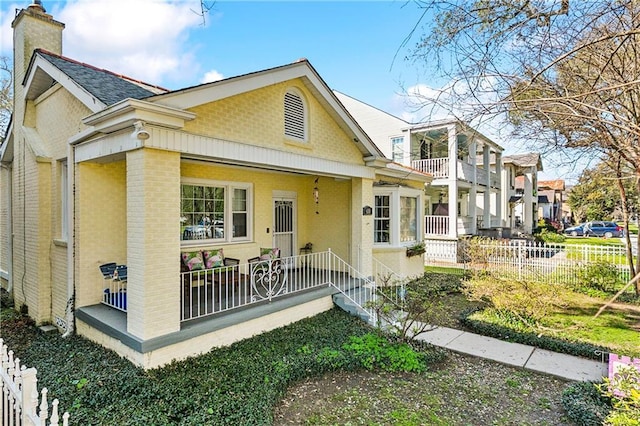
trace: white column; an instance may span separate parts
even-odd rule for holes
[[[529,168],[524,175],[524,191],[523,222],[524,233],[531,233],[534,219],[533,214],[533,185],[532,172]]]
[[[491,184],[490,161],[490,151],[489,146],[485,144],[483,147],[483,167],[485,171],[485,181],[484,183],[485,187],[483,209],[483,224],[484,228],[491,228]]]
[[[496,152],[495,172],[497,180],[497,187],[498,189],[495,197],[496,203],[495,209],[497,221],[500,227],[504,227],[503,218],[504,218],[503,211],[504,199],[503,201],[502,168],[502,161],[500,153]]]
[[[448,211],[449,225],[448,236],[451,238],[457,238],[457,200],[458,196],[457,179],[457,156],[458,146],[456,125],[452,125],[448,127],[448,149],[449,167],[448,190]]]
[[[469,214],[472,218],[471,223],[471,234],[473,235],[477,234],[477,186],[478,188],[477,179],[477,144],[475,139],[469,144],[469,156],[471,160],[471,164],[473,172],[472,177],[472,181],[471,188],[469,194]]]

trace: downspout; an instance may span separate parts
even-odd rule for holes
[[[8,276],[7,279],[8,285],[7,292],[11,293],[13,289],[13,228],[12,200],[13,196],[12,179],[12,168],[9,166],[4,164],[0,164],[0,167],[7,170],[7,186],[8,190],[6,199],[8,216],[6,233],[7,237],[7,272]]]
[[[66,319],[67,331],[61,336],[65,338],[73,335],[75,331],[75,232],[75,145],[69,144],[67,160],[67,255],[67,292]]]

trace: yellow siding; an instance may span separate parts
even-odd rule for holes
[[[181,174],[183,178],[195,178],[222,181],[253,183],[254,202],[253,207],[254,216],[253,243],[225,244],[225,252],[228,256],[238,258],[243,262],[247,259],[257,256],[259,247],[272,247],[273,207],[273,191],[284,191],[296,193],[297,199],[297,237],[296,248],[302,247],[308,242],[312,242],[314,251],[323,251],[329,248],[345,260],[349,258],[350,220],[350,180],[337,180],[320,176],[318,184],[320,198],[317,207],[313,198],[314,176],[302,176],[285,173],[260,171],[237,167],[208,165],[203,163],[183,162]]]
[[[363,164],[362,154],[357,148],[349,136],[345,134],[321,105],[306,89],[299,78],[289,82],[281,83],[193,108],[189,111],[196,113],[198,117],[185,125],[184,131],[212,137],[255,145],[353,164]],[[283,101],[285,92],[293,86],[304,94],[309,114],[309,137],[307,143],[298,143],[292,142],[284,137],[284,110]]]
[[[126,165],[124,161],[103,164],[91,163],[82,163],[77,166],[76,187],[76,229],[80,230],[76,236],[76,306],[80,307],[100,303],[103,287],[102,277],[99,271],[99,265],[110,262],[126,263]]]
[[[0,272],[9,273],[10,269],[10,265],[9,240],[8,236],[10,216],[9,206],[10,204],[9,196],[10,192],[9,184],[10,180],[10,174],[8,169],[4,167],[0,167]],[[7,289],[8,287],[8,279],[0,278],[0,287]]]
[[[374,258],[392,270],[398,272],[407,277],[417,277],[424,274],[424,256],[418,256],[406,257],[406,248],[402,247],[403,248],[380,248],[372,250]]]
[[[67,91],[58,85],[41,96],[35,103],[34,123],[38,132],[42,136],[53,162],[48,173],[48,183],[40,189],[43,193],[50,194],[50,205],[42,206],[44,218],[42,224],[49,228],[48,234],[49,238],[41,243],[47,246],[42,248],[44,252],[48,251],[51,258],[50,267],[50,279],[41,280],[41,282],[50,282],[51,288],[51,312],[49,321],[54,322],[56,317],[64,319],[67,304],[72,295],[68,294],[67,253],[66,239],[62,237],[61,197],[62,191],[61,184],[61,162],[66,160],[69,147],[67,138],[86,127],[81,122],[81,118],[90,114],[90,110]],[[68,165],[69,169],[74,166]]]

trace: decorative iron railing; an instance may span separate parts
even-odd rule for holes
[[[367,302],[375,288],[375,283],[365,277],[329,250],[325,252],[313,253],[223,267],[207,270],[185,272],[181,273],[181,321],[186,321],[232,310],[264,302],[269,302],[277,298],[325,286],[332,286],[344,293],[354,303],[366,310]]]

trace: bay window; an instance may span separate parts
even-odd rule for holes
[[[422,201],[423,191],[417,189],[399,186],[382,185],[374,187],[374,245],[403,246],[416,243],[422,240]]]

